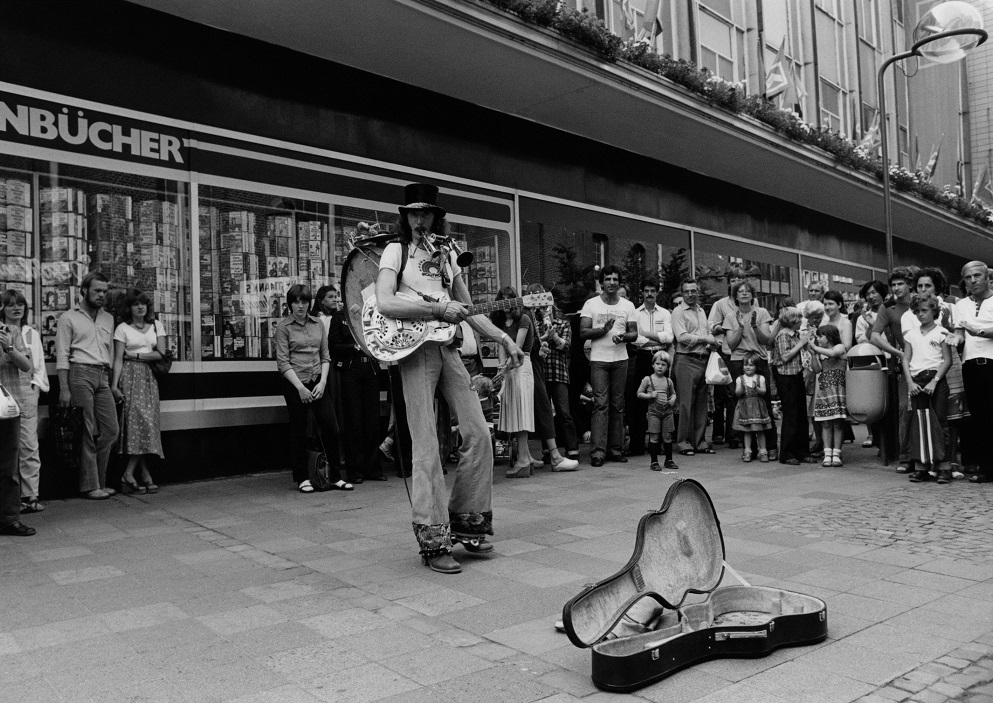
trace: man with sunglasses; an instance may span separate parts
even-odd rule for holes
[[[964,342],[962,372],[966,398],[971,414],[981,422],[988,423],[993,416],[993,299],[988,265],[980,261],[971,261],[962,268],[962,277],[969,295],[955,303],[953,317],[955,333],[946,339],[946,343],[956,346]],[[979,473],[969,478],[975,483],[993,483],[993,432],[976,432],[976,454],[979,458]]]

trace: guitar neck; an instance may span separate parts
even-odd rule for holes
[[[519,307],[523,307],[521,298],[511,298],[498,301],[477,304],[468,307],[467,315],[472,316],[482,314],[486,314],[501,310],[506,310]]]

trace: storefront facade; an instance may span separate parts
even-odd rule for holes
[[[337,281],[359,222],[393,227],[404,184],[421,179],[439,183],[455,234],[475,256],[468,284],[477,301],[492,298],[501,286],[553,285],[562,278],[556,252],[572,251],[577,265],[634,262],[651,275],[683,259],[713,297],[724,293],[721,277],[732,264],[760,271],[762,302],[770,307],[783,297],[803,299],[806,282],[821,278],[851,299],[868,279],[885,278],[881,235],[869,228],[720,180],[398,82],[121,2],[88,3],[84,6],[15,2],[0,32],[0,175],[3,213],[0,288],[17,287],[29,297],[31,323],[41,331],[47,349],[52,349],[59,315],[73,305],[79,281],[88,270],[102,270],[117,286],[136,286],[150,294],[178,360],[162,390],[167,480],[280,468],[285,417],[271,341],[274,324],[283,316],[286,288],[299,281],[316,288]],[[901,261],[936,264],[953,273],[963,260],[946,249],[902,242],[897,254]]]

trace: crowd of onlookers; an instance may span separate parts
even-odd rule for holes
[[[870,343],[886,358],[891,412],[871,426],[863,447],[878,446],[893,454],[911,481],[945,483],[967,474],[976,483],[993,482],[993,436],[978,425],[993,416],[993,306],[988,267],[979,261],[968,263],[955,296],[944,273],[936,268],[897,267],[886,281],[866,282],[851,310],[841,293],[816,280],[808,285],[804,302],[780,299],[772,312],[757,304],[760,287],[756,272],[733,268],[727,274],[727,294],[704,309],[697,280],[683,280],[671,311],[658,304],[659,283],[649,278],[640,284],[638,307],[630,301],[618,266],[600,269],[598,290],[568,310],[561,285],[551,290],[555,305],[548,310],[519,307],[491,314],[491,321],[525,352],[525,364],[486,375],[481,342],[464,322],[456,343],[494,432],[505,438],[511,464],[506,476],[520,478],[547,464],[553,472],[577,470],[580,441],[589,441],[592,467],[649,452],[651,470],[679,469],[673,455],[715,454],[715,444],[742,451],[741,460],[842,467],[843,444],[854,439],[846,396],[846,370],[852,345]],[[107,483],[107,465],[113,451],[127,457],[119,484],[122,492],[155,493],[148,458],[163,455],[159,416],[158,368],[172,357],[148,296],[139,291],[111,292],[106,277],[92,272],[82,282],[77,304],[60,318],[56,341],[59,405],[80,409],[79,492],[97,501],[116,493]],[[293,479],[301,492],[312,492],[313,449],[326,456],[328,489],[350,490],[363,481],[385,481],[384,462],[395,458],[395,421],[383,435],[380,420],[381,370],[355,338],[336,288],[295,285],[286,294],[288,313],[275,330],[277,364],[290,421]],[[29,307],[22,293],[9,289],[0,296],[0,382],[19,405],[19,418],[0,421],[0,534],[31,535],[35,530],[20,523],[20,515],[45,510],[39,499],[38,399],[50,389],[39,334],[25,323]],[[441,412],[443,436],[458,419]],[[518,298],[517,290],[504,287],[497,299]],[[541,459],[531,454],[532,439],[540,441]]]

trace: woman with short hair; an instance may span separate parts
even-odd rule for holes
[[[293,479],[301,493],[312,493],[315,489],[309,478],[307,463],[307,410],[313,411],[318,433],[328,465],[332,489],[353,490],[352,484],[341,481],[338,425],[332,399],[326,391],[331,362],[327,335],[322,321],[308,313],[313,296],[309,287],[297,283],[287,291],[286,297],[289,313],[276,327],[275,338],[277,367],[282,377],[282,387],[290,422],[290,440],[289,449],[293,466]]]
[[[158,384],[149,363],[167,358],[172,354],[166,347],[167,339],[164,327],[155,317],[150,298],[141,290],[133,289],[126,294],[121,310],[122,320],[114,330],[114,361],[111,391],[116,401],[123,402],[119,452],[128,456],[128,462],[121,478],[121,493],[155,493],[159,488],[154,484],[147,465],[147,457],[154,455],[164,457],[161,439],[160,400]],[[140,468],[140,484],[135,478],[135,471]]]

